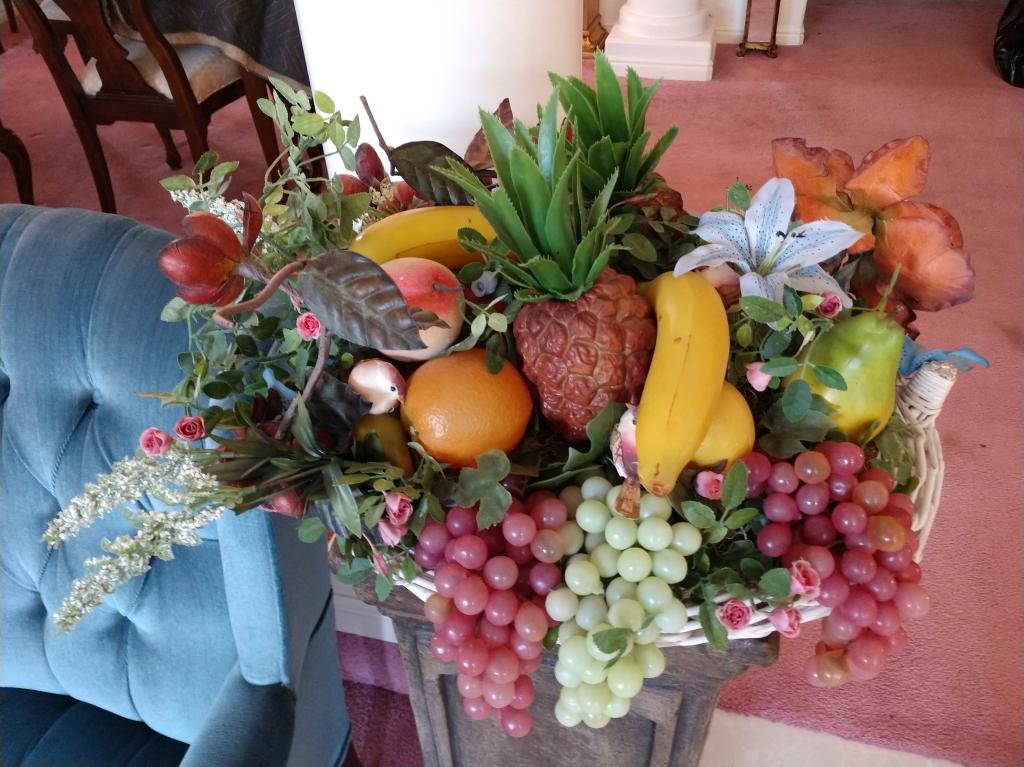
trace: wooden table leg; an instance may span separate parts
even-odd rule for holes
[[[554,719],[553,708],[561,689],[552,672],[558,654],[546,651],[542,656],[542,667],[532,676],[535,692],[533,731],[523,739],[508,738],[492,720],[472,722],[463,713],[454,664],[442,664],[432,656],[429,646],[433,629],[423,616],[422,602],[397,586],[392,596],[377,608],[393,620],[406,673],[425,767],[474,767],[489,763],[505,767],[537,767],[548,764],[563,767],[603,767],[607,765],[628,765],[632,767],[697,767],[723,683],[750,667],[771,665],[777,656],[778,639],[734,641],[726,653],[717,653],[704,646],[666,648],[666,671],[662,676],[646,682],[643,691],[633,699],[630,713],[599,730],[589,730],[584,724],[565,729]],[[365,602],[377,603],[370,589],[357,585],[356,591]]]
[[[266,81],[258,75],[242,67],[242,82],[246,100],[256,129],[258,139],[268,167],[275,160],[279,153],[276,131],[273,121],[259,109],[257,103],[258,99],[268,97],[268,87]]]
[[[0,153],[7,157],[13,169],[16,185],[20,201],[25,204],[34,204],[31,165],[29,156],[24,144],[17,135],[0,124]]]

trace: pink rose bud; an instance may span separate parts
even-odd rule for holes
[[[318,339],[322,333],[322,325],[318,318],[313,313],[307,312],[300,315],[296,321],[296,327],[301,338],[306,341]]]
[[[834,317],[842,310],[843,306],[841,297],[836,292],[826,292],[822,294],[822,300],[817,309],[818,313],[828,318]]]
[[[752,614],[751,608],[743,601],[736,599],[731,599],[718,608],[717,613],[718,618],[727,630],[733,631],[738,630],[746,626],[750,621]]]
[[[800,632],[800,622],[801,620],[799,611],[792,607],[780,607],[773,610],[769,615],[769,620],[778,633],[784,637],[789,638],[794,638],[798,636]]]
[[[175,434],[184,441],[191,441],[201,439],[205,436],[205,427],[204,418],[197,416],[184,416],[177,421],[174,428]]]
[[[389,519],[382,519],[378,524],[378,529],[384,544],[392,547],[398,545],[401,539],[407,531],[406,525],[392,523]]]
[[[695,482],[695,488],[697,493],[703,497],[712,500],[717,500],[721,498],[722,488],[724,478],[722,474],[706,470],[698,473]]]
[[[751,387],[757,391],[764,391],[768,386],[772,379],[771,375],[763,373],[761,370],[763,363],[759,362],[754,362],[746,364],[746,378]]]
[[[413,509],[411,501],[406,494],[399,492],[389,492],[384,495],[385,506],[389,520],[394,526],[405,526],[413,513]]]
[[[791,577],[791,590],[792,594],[803,596],[810,600],[817,598],[820,593],[821,580],[819,574],[807,560],[799,559],[792,563],[789,569]]]
[[[166,454],[171,448],[173,444],[173,438],[165,432],[155,427],[150,427],[143,431],[139,439],[139,444],[142,450],[149,456],[158,456]]]
[[[382,576],[387,577],[388,575],[388,566],[387,561],[383,554],[375,550],[372,552],[373,568],[376,572]]]

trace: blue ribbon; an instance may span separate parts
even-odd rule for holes
[[[979,355],[971,349],[966,347],[950,351],[936,350],[929,351],[908,337],[904,341],[899,368],[900,377],[906,377],[916,372],[927,362],[940,361],[949,361],[962,371],[967,371],[976,366],[987,368],[991,365],[987,359]]]

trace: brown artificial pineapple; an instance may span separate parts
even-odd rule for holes
[[[579,179],[583,158],[566,139],[567,122],[559,129],[556,123],[559,93],[556,89],[544,111],[535,141],[521,122],[512,133],[490,114],[480,112],[500,185],[491,192],[469,171],[454,166],[444,174],[469,191],[507,249],[487,248],[488,262],[518,289],[515,297],[526,302],[512,325],[524,373],[536,389],[543,414],[557,432],[570,441],[586,440],[586,426],[609,401],[637,401],[651,360],[656,334],[652,308],[637,292],[634,280],[607,267],[613,249],[606,243],[607,209],[618,175],[614,171],[594,201],[587,205]]]

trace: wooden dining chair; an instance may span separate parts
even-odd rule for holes
[[[96,127],[121,121],[153,123],[164,145],[167,164],[172,168],[181,167],[181,158],[169,131],[183,130],[194,162],[208,149],[207,130],[212,114],[245,95],[238,64],[213,47],[198,45],[172,46],[155,26],[143,0],[128,0],[131,21],[143,40],[132,40],[113,33],[102,0],[54,0],[72,24],[76,39],[83,40],[90,58],[81,74],[76,74],[64,53],[64,46],[36,0],[14,0],[61,94],[85,151],[103,211],[116,212],[115,198],[104,153]],[[257,131],[266,129],[253,114]],[[261,147],[268,144],[261,136]]]

